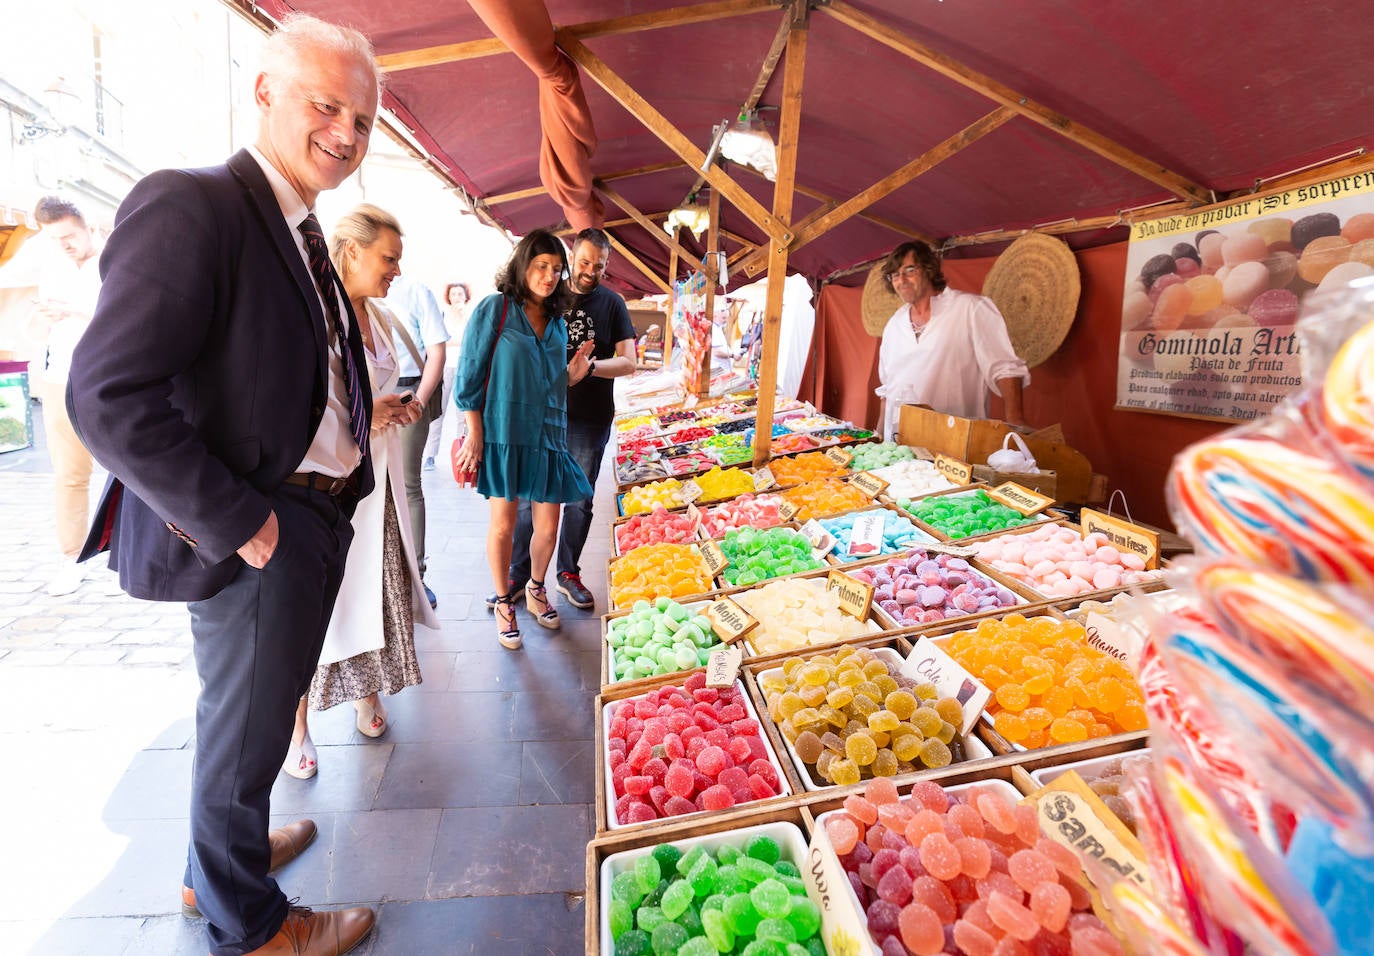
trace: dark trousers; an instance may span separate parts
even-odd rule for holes
[[[230,584],[212,598],[190,603],[195,661],[202,689],[198,698],[186,884],[195,888],[197,906],[209,922],[208,935],[214,956],[239,956],[262,946],[279,930],[289,911],[287,898],[268,874],[271,853],[268,840],[270,791],[288,751],[298,700],[306,693],[317,664],[354,531],[338,500],[322,492],[285,484],[271,499],[279,524],[279,543],[269,563],[260,571],[245,564]]]
[[[605,448],[609,440],[611,425],[600,426],[569,420],[567,426],[567,446],[573,458],[582,469],[593,489],[593,498],[566,503],[563,507],[556,558],[556,573],[580,574],[580,558],[591,524],[595,489]],[[528,501],[520,500],[513,541],[510,578],[516,585],[523,585],[530,577],[530,542],[533,530],[531,509]]]

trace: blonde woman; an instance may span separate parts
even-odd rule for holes
[[[359,321],[373,393],[371,447],[376,483],[374,491],[360,502],[353,519],[354,536],[341,586],[308,698],[302,699],[284,771],[303,780],[317,773],[317,754],[308,734],[307,708],[320,711],[350,700],[355,704],[357,730],[368,737],[380,737],[387,729],[387,715],[380,698],[422,681],[414,645],[414,623],[437,629],[439,625],[425,596],[416,561],[407,508],[395,504],[406,500],[399,428],[419,419],[422,409],[408,392],[395,390],[399,371],[390,333],[394,320],[381,301],[399,271],[403,235],[396,219],[376,206],[363,204],[344,216],[331,235],[330,256]]]

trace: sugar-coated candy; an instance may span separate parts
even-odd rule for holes
[[[748,471],[738,468],[723,469],[716,465],[693,479],[703,490],[701,501],[713,501],[732,498],[745,493],[753,493],[755,486],[753,477]]]
[[[820,520],[821,526],[835,538],[835,544],[831,550],[832,554],[841,561],[855,561],[881,554],[893,554],[907,550],[918,545],[933,542],[933,537],[896,512],[885,509],[879,509],[875,512],[860,511]],[[876,550],[866,553],[851,553],[850,544],[855,521],[862,514],[879,513],[883,519],[882,540]]]
[[[685,513],[671,512],[656,502],[648,512],[642,512],[634,515],[624,522],[615,526],[615,537],[618,553],[622,555],[647,544],[662,543],[682,543],[696,540],[698,521]]]
[[[800,485],[813,480],[826,477],[838,477],[845,474],[845,469],[820,452],[808,452],[791,456],[775,458],[769,462],[769,469],[780,486]]]
[[[701,526],[707,537],[720,539],[730,530],[741,528],[765,529],[783,523],[779,510],[783,500],[778,494],[770,493],[757,494],[745,493],[732,500],[701,509]]]
[[[838,514],[867,506],[871,501],[858,487],[837,477],[820,477],[783,490],[780,495],[797,509],[797,519],[803,521]]]
[[[1085,536],[1071,528],[1052,524],[1045,524],[1035,530],[1008,534],[972,543],[976,556],[997,570],[1050,597],[1065,597],[1094,591],[1128,586],[1159,577],[1162,571],[1145,571],[1145,561],[1136,554],[1117,550],[1103,533],[1093,533]]]
[[[824,567],[826,562],[814,556],[808,540],[795,530],[786,528],[772,528],[760,531],[749,528],[728,531],[720,542],[721,549],[729,563],[721,576],[728,586],[750,585],[776,577]]]
[[[638,600],[653,600],[660,597],[680,597],[704,593],[714,589],[714,582],[702,556],[692,545],[663,543],[643,546],[611,562],[609,577],[609,592],[612,603],[618,607],[632,606]]]
[[[629,614],[611,618],[608,623],[606,640],[610,650],[610,660],[615,681],[669,673],[705,665],[712,651],[722,643],[708,618],[664,597],[652,601],[637,601]]]
[[[888,441],[857,444],[847,449],[853,457],[848,467],[851,472],[868,471],[915,459],[915,451],[912,447],[898,444]]]
[[[656,503],[666,508],[681,507],[684,503],[681,492],[682,483],[674,477],[637,486],[624,493],[621,502],[621,513],[628,516],[651,510]]]
[[[870,630],[865,623],[840,610],[837,592],[827,590],[824,579],[786,578],[731,596],[761,624],[746,635],[745,640],[755,653],[763,655],[795,650],[807,646],[830,643],[862,635]]]
[[[1021,598],[971,567],[965,560],[944,554],[933,554],[917,549],[908,555],[891,559],[885,565],[861,567],[849,573],[855,578],[873,586],[875,603],[900,626],[935,622],[1021,603]]]
[[[907,504],[902,507],[919,520],[952,539],[958,539],[982,535],[1035,522],[1041,519],[1023,514],[990,498],[985,491],[975,490],[947,495],[934,495]]]

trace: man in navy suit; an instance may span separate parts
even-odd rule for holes
[[[358,324],[328,260],[312,208],[320,192],[336,187],[357,169],[366,151],[377,108],[379,80],[368,41],[360,33],[297,16],[268,38],[254,91],[261,119],[256,144],[217,168],[159,171],[140,182],[123,203],[101,261],[104,288],[88,332],[74,354],[67,401],[76,433],[111,474],[82,557],[108,549],[124,590],[141,599],[188,602],[201,690],[196,712],[196,745],[183,909],[206,916],[211,950],[218,956],[252,953],[333,956],[353,948],[373,927],[375,914],[366,907],[319,913],[291,905],[268,872],[303,850],[316,833],[310,820],[268,832],[270,791],[291,743],[294,713],[315,669],[351,542],[353,508],[373,487],[366,440],[373,412]]]

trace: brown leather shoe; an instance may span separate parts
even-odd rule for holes
[[[292,907],[279,932],[263,946],[251,952],[248,956],[340,956],[353,950],[375,927],[375,914],[369,907],[357,907],[336,911],[316,912],[304,907]]]
[[[305,819],[269,831],[270,857],[269,871],[275,871],[301,854],[317,837],[317,827],[313,820]],[[183,885],[181,889],[181,912],[186,918],[198,919],[202,916],[197,908],[194,889]]]

